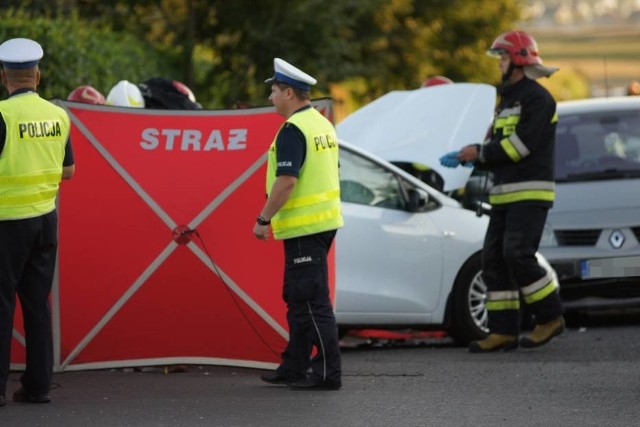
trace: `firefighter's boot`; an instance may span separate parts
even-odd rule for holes
[[[491,333],[485,339],[471,342],[468,348],[471,353],[476,353],[498,351],[509,351],[518,348],[518,335],[507,335]]]
[[[565,325],[563,317],[559,315],[559,317],[547,323],[536,325],[531,334],[522,337],[520,341],[520,345],[525,348],[532,348],[541,346],[547,343],[554,337],[559,335],[564,331]]]

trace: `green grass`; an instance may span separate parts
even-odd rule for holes
[[[546,64],[560,66],[561,70],[574,71],[587,78],[591,84],[602,86],[606,80],[610,86],[625,87],[633,80],[640,80],[640,27],[595,27],[578,30],[568,30],[561,27],[553,29],[531,29],[527,30],[536,38],[541,56]]]
[[[538,32],[534,30],[530,31],[536,39],[543,58],[557,59],[588,58],[605,57],[619,59],[640,60],[640,28],[601,28],[595,27],[575,32],[571,32],[558,30],[554,31],[546,30]]]

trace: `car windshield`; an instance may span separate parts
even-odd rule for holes
[[[555,160],[557,181],[575,181],[617,179],[633,177],[640,177],[640,111],[608,111],[602,112],[561,115],[557,129]]]

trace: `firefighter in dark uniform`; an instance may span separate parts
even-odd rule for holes
[[[500,98],[490,136],[484,144],[465,146],[455,157],[461,163],[474,162],[477,167],[490,170],[493,174],[493,186],[488,197],[492,208],[483,250],[483,276],[488,288],[486,306],[488,311],[490,334],[484,339],[470,343],[468,350],[475,353],[543,345],[564,331],[563,309],[555,276],[539,265],[536,256],[548,212],[553,203],[555,194],[554,163],[555,136],[557,120],[556,103],[548,91],[536,82],[537,78],[549,76],[558,69],[542,66],[535,40],[527,33],[520,31],[509,31],[496,38],[488,53],[499,58],[504,81],[499,92]],[[536,325],[532,333],[519,338],[521,301],[527,305],[527,311],[535,316]]]
[[[275,239],[283,239],[285,262],[283,298],[287,305],[287,319],[289,330],[289,341],[282,355],[282,361],[275,372],[262,375],[261,379],[267,383],[287,385],[295,389],[319,389],[338,390],[341,386],[341,361],[337,327],[329,292],[327,256],[337,231],[343,224],[340,201],[338,167],[338,142],[334,127],[326,118],[310,105],[309,88],[316,83],[316,79],[277,57],[274,61],[275,75],[265,82],[271,85],[270,101],[275,107],[278,114],[286,118],[268,151],[267,186],[267,200],[258,217],[253,232],[258,239],[269,239],[269,225]],[[311,360],[313,346],[317,355]]]
[[[6,41],[0,45],[0,55],[2,82],[9,94],[9,98],[0,102],[0,364],[0,407],[6,404],[5,396],[10,366],[11,345],[16,293],[20,300],[24,321],[26,348],[26,367],[20,379],[21,387],[12,395],[15,402],[46,403],[50,401],[49,393],[52,380],[53,356],[52,326],[49,299],[56,261],[57,243],[57,224],[56,199],[61,179],[70,179],[74,171],[73,156],[69,140],[70,119],[63,109],[39,97],[36,91],[40,78],[38,63],[43,55],[42,47],[33,40],[19,38]]]

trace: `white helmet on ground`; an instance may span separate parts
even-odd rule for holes
[[[138,86],[126,80],[121,80],[114,86],[113,86],[108,95],[106,100],[107,105],[137,108],[145,108],[145,102],[141,92]]]

